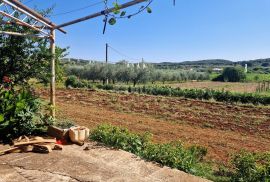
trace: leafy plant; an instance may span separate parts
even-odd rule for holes
[[[32,94],[30,90],[26,88],[16,91],[13,89],[8,90],[4,90],[0,88],[0,140],[7,140],[15,138],[22,135],[30,135],[36,132],[44,126],[45,122],[50,120],[48,117],[44,116],[39,112],[41,104],[39,100],[34,96]]]
[[[93,140],[103,143],[103,144],[127,151],[135,154],[146,160],[154,161],[160,164],[181,170],[198,176],[202,176],[214,181],[253,182],[270,182],[270,153],[256,154],[245,152],[240,152],[233,157],[230,164],[229,163],[230,168],[220,165],[217,171],[214,170],[212,165],[203,159],[207,153],[207,149],[203,147],[197,146],[184,147],[182,143],[176,142],[160,144],[152,143],[149,132],[143,135],[135,134],[126,129],[106,124],[102,124],[92,131],[90,137]]]
[[[235,169],[235,173],[234,171],[232,178],[232,181],[241,182],[255,182],[259,181],[264,182],[269,182],[270,180],[270,153],[262,154],[255,154],[247,152],[242,151],[241,153],[235,155],[233,159],[232,158],[232,163]]]
[[[92,88],[92,85],[88,82],[90,81],[84,80],[80,80],[76,77],[78,76],[71,75],[73,76],[70,76],[66,79],[65,84],[66,87],[69,88],[67,87],[78,88]]]
[[[186,148],[180,143],[155,144],[150,141],[150,135],[147,133],[143,135],[139,135],[129,132],[129,130],[105,124],[99,126],[91,132],[90,138],[93,140],[104,143],[104,144],[133,153],[147,160],[154,161],[163,165],[182,170],[186,172],[199,175],[203,173],[201,168],[203,159],[207,152],[206,148],[195,146],[190,147]]]
[[[131,133],[126,129],[121,128],[109,125],[100,125],[93,131],[92,132],[90,138],[93,140],[104,143],[104,144],[128,151],[139,155],[145,146],[149,141],[149,135],[141,136]]]

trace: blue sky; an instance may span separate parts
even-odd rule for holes
[[[150,62],[155,62],[168,61],[177,62],[190,60],[213,59],[217,58],[235,61],[270,57],[270,0],[176,0],[176,8],[172,4],[172,0],[155,0],[151,7],[154,13],[150,14],[144,13],[130,19],[119,20],[115,26],[107,26],[107,30],[105,35],[102,34],[103,25],[102,18],[94,19],[64,28],[69,33],[66,35],[57,32],[57,44],[62,47],[70,46],[70,57],[99,60],[105,60],[105,42],[127,56],[120,55],[109,49],[109,55],[110,61],[115,61],[125,59],[129,59],[134,62],[142,58]],[[83,7],[100,1],[102,0],[78,0],[74,1],[68,0],[33,0],[27,4],[31,7],[45,8],[55,5],[54,13],[60,13]],[[51,19],[58,24],[99,11],[103,8],[103,4],[98,5],[75,13],[59,16],[53,16]],[[134,7],[126,10],[133,13],[139,7]],[[118,0],[121,2],[126,2],[129,0]]]

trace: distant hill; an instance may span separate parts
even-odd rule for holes
[[[211,59],[194,61],[174,62],[169,62],[153,63],[149,63],[152,64],[158,68],[169,68],[173,69],[185,67],[222,67],[227,66],[240,65],[244,66],[246,64],[249,66],[247,67],[252,67],[261,66],[266,67],[270,66],[270,58],[265,58],[267,59],[262,59],[250,60],[234,62],[229,60],[221,59]],[[72,58],[65,58],[61,60],[68,63],[82,64],[82,65],[91,63],[95,62],[99,62],[98,61],[92,60],[88,60]]]
[[[258,66],[270,65],[270,58],[266,58],[268,59],[260,59],[244,61],[233,62],[233,61],[221,59],[212,59],[195,61],[191,61],[177,62],[178,63],[173,62],[169,62],[153,63],[157,68],[172,68],[191,67],[206,67],[213,66],[220,67],[236,65],[240,65],[244,66],[246,63],[249,67]]]
[[[218,66],[223,66],[234,65],[235,63],[231,61],[222,59],[210,59],[208,60],[191,61],[177,62],[178,63],[172,62],[168,62],[156,63],[152,63],[158,68],[172,68],[172,69],[184,67],[201,67]]]
[[[220,59],[210,59],[208,60],[191,61],[186,61],[180,63],[183,65],[232,65],[233,63],[232,61]]]
[[[267,59],[260,59],[245,61],[240,61],[236,63],[243,65],[246,64],[248,64],[248,66],[255,66],[269,64],[270,66],[270,58],[265,58]]]

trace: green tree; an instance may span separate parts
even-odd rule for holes
[[[36,78],[44,83],[48,83],[50,79],[50,61],[52,57],[49,47],[49,39],[31,38],[5,35],[1,34],[0,37],[0,81],[5,76],[10,77],[14,83],[19,84],[26,83],[31,78]],[[36,32],[26,27],[13,25],[0,24],[0,31],[7,31],[32,34]],[[58,47],[56,49],[56,68],[57,78],[59,79],[63,74],[60,64],[60,59],[65,55],[66,49],[62,49]],[[33,23],[32,21],[27,23]]]
[[[224,81],[233,82],[238,82],[242,81],[246,79],[246,73],[245,75],[244,70],[238,67],[226,67],[223,71],[222,76]]]

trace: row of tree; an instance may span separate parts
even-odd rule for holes
[[[177,81],[182,82],[180,81],[197,80],[208,80],[210,76],[206,73],[198,72],[194,71],[180,70],[164,70],[156,69],[149,65],[145,65],[144,63],[134,64],[136,65],[130,64],[109,64],[97,63],[93,63],[88,65],[82,66],[73,65],[69,65],[65,68],[67,75],[74,75],[82,79],[92,80],[93,82],[100,81],[105,84],[107,79],[109,83],[124,82],[128,84],[132,82],[135,87],[137,83],[143,83],[150,82],[153,84],[160,81],[164,83],[167,81]]]

